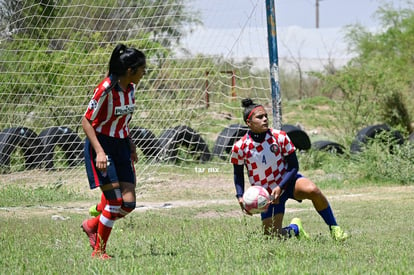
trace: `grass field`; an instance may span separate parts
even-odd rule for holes
[[[414,274],[414,223],[411,218],[414,211],[414,186],[347,186],[331,188],[325,185],[321,186],[330,201],[339,222],[352,236],[345,243],[335,243],[330,237],[327,228],[308,200],[300,204],[293,201],[288,201],[285,225],[294,217],[301,217],[305,228],[311,236],[311,240],[304,241],[293,238],[284,241],[264,238],[261,233],[259,216],[248,217],[242,214],[235,200],[231,175],[207,175],[198,175],[192,179],[171,180],[145,184],[137,188],[138,207],[130,216],[116,223],[108,244],[108,253],[115,257],[108,261],[94,260],[90,258],[91,249],[86,236],[80,229],[81,221],[88,217],[87,208],[98,200],[101,193],[87,190],[84,181],[58,187],[17,184],[0,186],[0,274]]]

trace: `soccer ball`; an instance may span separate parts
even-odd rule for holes
[[[250,186],[243,195],[243,204],[245,209],[252,214],[258,214],[266,211],[267,210],[270,203],[270,196],[267,190],[261,186]]]

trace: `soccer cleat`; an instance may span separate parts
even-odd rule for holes
[[[102,213],[97,210],[97,205],[94,205],[90,207],[89,210],[89,214],[94,217],[96,217],[100,215]]]
[[[299,233],[295,236],[299,239],[310,239],[309,235],[307,234],[303,228],[301,220],[298,218],[293,218],[291,222],[291,224],[297,225]]]
[[[94,250],[91,255],[92,258],[96,259],[107,260],[113,258],[104,252],[99,250]]]
[[[96,242],[96,238],[97,232],[95,232],[90,228],[88,227],[87,222],[89,220],[84,220],[82,223],[81,227],[83,230],[87,235],[89,239],[90,245],[93,249],[95,246]]]
[[[349,237],[348,234],[341,229],[340,226],[331,226],[330,231],[331,229],[331,234],[332,238],[336,241],[343,241],[347,239]]]

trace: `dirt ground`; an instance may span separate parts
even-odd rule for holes
[[[134,212],[151,211],[182,207],[197,207],[214,204],[225,205],[234,205],[234,210],[224,213],[218,213],[214,211],[206,212],[199,214],[199,218],[210,218],[228,216],[242,216],[243,214],[240,209],[234,196],[235,192],[231,177],[231,175],[215,175],[213,176],[197,176],[190,178],[183,178],[179,176],[172,176],[168,179],[160,180],[148,180],[147,183],[137,185],[137,206]],[[69,213],[75,213],[87,215],[89,207],[98,201],[101,192],[97,189],[92,191],[88,188],[85,178],[78,181],[74,181],[69,184],[63,184],[63,188],[67,188],[75,193],[80,192],[90,195],[90,200],[84,201],[78,201],[14,207],[2,207],[0,203],[0,217],[6,217],[23,218],[29,215],[49,216],[53,219],[60,220],[67,219]],[[341,201],[369,200],[376,201],[391,199],[397,195],[403,198],[408,198],[412,199],[414,195],[414,186],[397,186],[393,187],[364,187],[335,190],[322,190],[330,202]],[[287,207],[287,211],[313,211],[313,206],[309,203],[307,208],[295,208],[296,201],[288,201]],[[27,182],[25,187],[30,188],[36,188],[43,185],[50,186],[52,181],[45,181],[50,183]],[[7,183],[1,182],[2,185]]]

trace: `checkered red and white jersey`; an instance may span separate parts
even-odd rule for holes
[[[107,77],[95,88],[93,97],[89,103],[85,113],[85,117],[92,122],[92,125],[96,132],[112,137],[119,138],[126,138],[129,134],[129,126],[128,124],[132,117],[135,107],[135,88],[133,84],[128,85],[127,91],[122,91],[118,85],[115,85],[109,92],[105,92],[106,89],[111,86],[111,78]]]
[[[245,165],[248,171],[248,177],[251,185],[261,185],[270,192],[281,182],[286,169],[287,163],[285,163],[284,158],[295,151],[295,146],[284,131],[269,129],[263,142],[261,143],[256,142],[249,136],[249,132],[234,144],[231,153],[231,163],[238,165]]]

